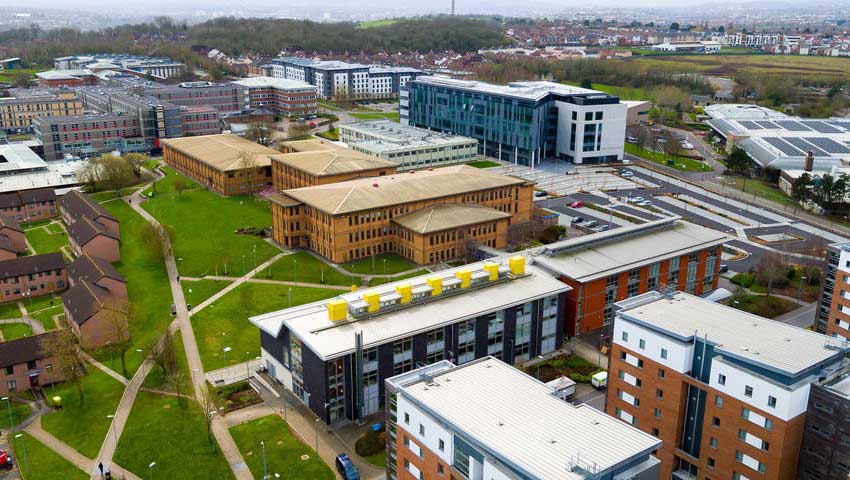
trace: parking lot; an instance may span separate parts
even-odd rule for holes
[[[615,174],[615,169],[606,166],[580,167],[573,166],[568,169],[555,170],[559,164],[543,165],[539,168],[533,169],[529,167],[502,162],[501,167],[493,167],[490,171],[524,178],[536,182],[539,189],[559,196],[568,195],[582,191],[630,189],[656,187],[649,181],[641,178],[627,179]]]

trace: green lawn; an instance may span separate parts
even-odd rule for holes
[[[133,374],[172,320],[170,306],[173,300],[164,263],[148,251],[139,236],[139,232],[145,220],[123,202],[108,202],[103,206],[121,222],[122,235],[121,242],[121,261],[114,264],[116,269],[126,278],[129,298],[133,311],[133,318],[130,325],[131,343],[130,350],[127,354],[127,367],[129,376]],[[99,360],[106,363],[115,371],[121,372],[120,360],[116,357],[109,360],[110,355],[104,348],[93,354]],[[135,350],[141,349],[142,353]]]
[[[116,196],[116,191],[113,190],[90,193],[89,196],[98,203],[102,203],[119,198],[123,196],[127,196],[141,188],[141,184],[122,188]]]
[[[13,324],[0,324],[0,331],[2,334],[5,341],[9,341],[33,335],[33,331],[29,324],[25,323],[15,323]]]
[[[12,448],[15,454],[17,462],[22,471],[22,477],[27,480],[89,480],[89,475],[27,433],[22,433],[21,438],[11,438]]]
[[[177,331],[172,338],[178,369],[182,374],[182,378],[180,390],[181,395],[186,394],[193,394],[194,390],[192,383],[192,379],[182,339],[182,332]],[[161,390],[171,391],[175,391],[174,386],[166,384],[167,380],[163,374],[162,370],[158,365],[154,365],[143,382],[144,387]]]
[[[34,319],[40,321],[46,330],[52,330],[57,327],[53,318],[54,315],[62,315],[64,318],[64,309],[61,302],[57,305],[44,309],[39,310],[33,313],[29,313],[29,316]]]
[[[51,412],[42,417],[42,427],[47,431],[88,457],[95,458],[99,452],[102,442],[110,427],[110,420],[106,416],[114,414],[124,390],[124,385],[95,367],[87,364],[88,374],[82,381],[84,401],[81,401],[75,386],[68,384],[60,384],[55,387],[48,387],[45,392],[48,399],[57,396],[62,397],[62,408]]]
[[[430,271],[426,269],[422,269],[415,272],[408,274],[402,275],[389,279],[384,278],[374,277],[369,281],[369,286],[375,286],[380,285],[418,276],[423,275],[430,273]]]
[[[399,112],[375,112],[363,113],[353,112],[349,114],[355,118],[365,120],[382,120],[386,119],[394,121],[399,122]]]
[[[775,184],[759,179],[745,179],[741,177],[730,177],[723,180],[727,186],[741,190],[742,192],[764,198],[780,204],[793,207],[796,203],[791,197],[781,190]]]
[[[55,252],[62,252],[61,247],[68,246],[68,237],[64,230],[63,231],[59,225],[51,224],[49,226],[26,230],[25,235],[30,244],[37,254],[41,254]],[[54,233],[48,230],[60,229],[60,233]]]
[[[323,278],[325,284],[331,285],[348,286],[353,284],[360,285],[360,278],[342,274],[307,252],[297,252],[282,257],[271,265],[265,270],[257,274],[255,278],[269,278],[275,280],[321,284]]]
[[[181,278],[181,285],[186,302],[194,306],[198,305],[219,291],[228,286],[232,282],[221,280],[201,280],[189,281]]]
[[[22,316],[20,309],[16,301],[14,302],[0,304],[0,319],[6,319],[21,318]]]
[[[386,451],[381,451],[368,457],[362,457],[370,464],[383,469],[386,467]]]
[[[592,83],[591,88],[608,94],[617,96],[622,100],[649,100],[649,96],[647,91],[641,88],[626,87],[596,83]],[[562,82],[568,85],[579,87],[580,83],[570,82]]]
[[[479,161],[472,161],[465,164],[477,168],[482,168],[480,169],[488,168],[497,167],[501,165],[499,163],[487,160],[483,160]]]
[[[726,303],[734,307],[763,317],[772,319],[797,308],[798,304],[780,297],[761,295],[748,295],[742,303],[734,304],[734,300],[731,299]]]
[[[206,423],[197,402],[185,399],[179,403],[175,397],[143,392],[139,392],[118,444],[114,458],[115,462],[142,478],[173,479],[228,479],[233,477],[229,466],[217,447],[213,450],[213,446],[208,439]],[[156,463],[150,470],[149,466],[152,462]]]
[[[331,131],[326,131],[318,132],[317,131],[316,136],[327,139],[333,141],[339,141],[339,129],[335,129]]]
[[[7,405],[5,401],[0,403],[0,427],[5,428],[9,425],[9,407],[11,407],[11,411],[12,425],[17,425],[19,424],[32,413],[30,406],[26,403],[12,401]]]
[[[47,295],[37,297],[31,297],[31,300],[21,301],[28,312],[37,312],[40,310],[63,305],[61,298],[59,296]]]
[[[644,149],[640,149],[636,144],[626,143],[624,148],[625,152],[662,165],[682,171],[708,171],[712,169],[708,164],[700,161],[682,157],[673,157],[664,153],[654,152]],[[673,160],[675,164],[671,166],[667,164],[667,160]]]
[[[292,306],[313,302],[338,295],[340,291],[312,288],[279,286],[270,284],[246,283],[236,288],[220,299],[192,317],[193,328],[205,371],[224,367],[223,348],[228,347],[232,349],[227,355],[227,365],[243,362],[259,355],[259,330],[248,322],[248,317],[285,308],[289,305],[288,291],[291,287]]]
[[[230,428],[230,433],[245,459],[255,479],[263,478],[264,469],[261,440],[265,445],[268,473],[271,478],[277,478],[276,474],[285,479],[296,480],[332,480],[336,478],[335,474],[314,450],[297,439],[290,431],[285,421],[277,415],[271,415]],[[301,460],[302,455],[310,456],[308,460]]]
[[[157,196],[143,204],[145,209],[165,225],[173,226],[175,230],[174,254],[178,261],[178,267],[182,275],[197,277],[215,274],[241,275],[251,269],[254,261],[258,265],[279,252],[275,247],[255,235],[235,233],[238,229],[251,228],[262,229],[271,226],[271,215],[269,203],[246,196],[222,197],[214,193],[198,188],[186,191],[179,195],[172,189],[178,174],[171,173],[157,184]]]
[[[343,268],[353,273],[368,274],[385,274],[389,275],[418,268],[416,264],[396,254],[382,254],[353,261],[342,265]]]

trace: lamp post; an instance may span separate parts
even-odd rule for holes
[[[797,300],[799,304],[801,300],[801,293],[803,281],[807,279],[807,277],[805,276],[801,276],[800,279],[798,290],[798,293]]]
[[[318,438],[319,427],[319,423],[321,419],[318,416],[315,420],[315,449],[318,456],[319,449]]]
[[[155,460],[148,465],[149,471],[149,479],[152,479],[152,469],[156,464]]]
[[[226,346],[223,348],[224,358],[224,365],[225,369],[227,367],[226,354],[233,349],[230,348],[232,347]]]
[[[269,477],[268,474],[266,457],[265,446],[264,441],[261,441],[263,463],[263,467],[264,471],[263,480],[268,480]]]
[[[297,287],[297,259],[293,259],[293,264],[294,274],[293,279],[294,277],[294,282],[296,285]]]
[[[113,433],[113,437],[115,445],[115,449],[117,450],[118,443],[117,432],[115,429],[114,420],[114,415],[107,415],[107,418],[110,419],[110,429],[111,429]]]
[[[11,409],[10,399],[7,395],[6,397],[2,397],[0,400],[3,400],[7,402],[7,405],[9,417],[9,429],[10,433],[13,426],[13,419]]]
[[[24,460],[24,466],[26,471],[28,471],[28,463],[26,454],[25,443],[23,439],[23,435],[22,433],[19,433],[13,437],[19,441],[21,446],[22,456]]]
[[[288,308],[291,308],[291,298],[292,288],[290,287],[288,287]]]

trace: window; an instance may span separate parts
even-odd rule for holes
[[[7,383],[7,388],[9,392],[17,391],[16,390],[16,381],[14,380],[9,380]]]
[[[654,414],[655,418],[661,419],[661,410],[658,408],[654,408]]]
[[[628,332],[624,331],[622,333],[622,339],[624,342],[628,342]]]
[[[440,451],[444,451],[445,447],[445,443],[443,439],[439,439],[438,443],[438,447]]]
[[[409,425],[410,417],[409,418],[409,413],[405,413],[404,416],[404,423]]]
[[[707,464],[708,468],[713,470],[715,467],[715,461],[713,458],[709,457],[707,459]]]
[[[745,388],[744,395],[747,397],[752,397],[753,393],[753,388],[750,386],[745,386]]]
[[[13,375],[14,373],[14,366],[9,365],[11,366],[5,366],[5,371],[6,375]]]
[[[723,399],[721,396],[717,395],[716,394],[714,400],[715,405],[722,408],[723,404]]]
[[[423,424],[420,424],[419,427],[419,434],[424,436],[425,434],[425,428]]]
[[[769,396],[768,399],[768,406],[771,408],[775,408],[777,399],[775,397],[771,396]]]
[[[713,417],[712,421],[712,425],[716,428],[719,428],[720,426],[720,419],[717,417]]]
[[[442,464],[438,464],[437,469],[437,473],[442,476],[444,473],[444,468]]]
[[[666,375],[665,370],[663,369],[658,369],[658,378],[660,379],[664,379]]]
[[[726,383],[726,376],[722,374],[718,374],[718,384],[721,385],[725,385]]]
[[[710,437],[710,439],[709,443],[710,447],[716,449],[718,445],[718,442],[716,438],[712,437]]]
[[[639,342],[639,348],[641,349],[645,349],[646,343],[644,339],[640,339]]]
[[[654,436],[658,437],[659,435],[659,429],[657,428],[652,428],[651,434]]]
[[[668,353],[668,352],[666,349],[662,348],[661,351],[661,358],[663,359],[667,359]]]

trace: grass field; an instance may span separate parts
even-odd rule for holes
[[[128,293],[134,316],[130,325],[131,347],[127,355],[128,374],[132,375],[171,321],[170,306],[173,301],[166,271],[163,262],[147,250],[138,233],[146,221],[124,202],[108,202],[103,206],[121,222],[122,235],[121,242],[121,261],[114,265],[127,281]],[[120,372],[120,360],[114,357],[110,360],[107,352],[102,348],[93,355],[114,370]],[[142,353],[135,350],[141,349]]]
[[[216,280],[206,280],[188,281],[181,278],[181,285],[186,302],[191,305],[196,306],[230,284],[230,281]]]
[[[255,278],[264,278],[276,280],[320,284],[324,278],[324,284],[341,286],[360,285],[360,278],[341,274],[330,266],[326,265],[312,255],[306,252],[297,252],[282,257],[271,265],[265,270],[257,274]]]
[[[54,394],[53,387],[48,387],[45,392],[48,397],[61,396],[63,409],[51,411],[42,417],[42,427],[55,436],[89,458],[95,458],[99,452],[103,439],[110,427],[110,421],[107,417],[115,412],[125,387],[119,382],[91,365],[87,365],[88,375],[82,380],[84,401],[81,401],[75,386],[68,384],[56,385]]]
[[[269,478],[281,478],[295,480],[332,480],[337,477],[313,449],[303,443],[292,434],[284,420],[275,414],[229,428],[230,432],[255,478],[263,478],[263,456],[260,441],[264,442]],[[310,456],[308,460],[301,460],[302,455]]]
[[[7,405],[5,401],[0,403],[0,426],[5,427],[9,425],[10,411],[11,409],[11,421],[13,426],[19,424],[32,413],[31,407],[26,403],[12,401]]]
[[[316,136],[333,141],[339,141],[339,129],[335,129],[331,131],[326,131],[318,132],[317,131]]]
[[[641,88],[624,87],[597,83],[594,83],[590,85],[592,89],[604,92],[608,94],[618,96],[622,100],[649,100],[649,93],[645,90]],[[563,83],[574,86],[579,86],[579,83],[567,82]]]
[[[139,392],[118,444],[114,458],[115,462],[142,478],[175,479],[229,479],[233,477],[230,467],[218,449],[213,450],[213,446],[208,439],[206,424],[201,410],[196,402],[185,399],[179,403],[175,397],[143,392]],[[157,462],[150,468],[151,462]]]
[[[430,271],[426,269],[422,269],[416,271],[409,274],[401,275],[390,279],[377,277],[373,277],[369,282],[369,286],[376,286],[397,281],[422,275],[429,273]]]
[[[223,348],[229,347],[233,350],[227,354],[227,364],[231,365],[252,359],[259,355],[259,330],[248,322],[248,317],[289,307],[289,289],[291,289],[292,306],[313,302],[338,295],[340,291],[332,290],[253,283],[244,283],[191,318],[199,351],[205,370],[219,369],[225,366]]]
[[[12,448],[16,456],[16,460],[22,470],[22,477],[27,480],[86,480],[90,478],[88,474],[28,434],[23,432],[21,438],[11,438]]]
[[[178,369],[181,373],[182,377],[179,390],[181,395],[187,394],[192,395],[194,391],[192,379],[182,339],[182,331],[177,331],[172,338],[173,346],[177,362]],[[169,385],[166,377],[158,365],[154,365],[143,382],[143,386],[149,388],[168,391],[176,391],[173,385]]]
[[[52,330],[56,328],[56,324],[53,318],[54,315],[60,315],[64,318],[64,309],[61,302],[57,305],[44,309],[39,310],[33,313],[29,313],[30,317],[40,321],[46,330]]]
[[[757,179],[746,179],[739,177],[730,177],[724,180],[726,186],[735,188],[750,195],[764,198],[784,205],[793,207],[796,203],[791,197],[781,190],[775,185],[769,182]]]
[[[0,81],[7,82],[13,82],[18,75],[25,74],[30,77],[34,78],[35,74],[42,70],[30,69],[14,69],[12,70],[3,71],[0,75]]]
[[[0,319],[7,319],[18,318],[23,317],[16,301],[14,302],[0,304]]]
[[[417,265],[398,255],[394,254],[381,254],[357,260],[341,265],[345,269],[353,273],[368,274],[385,274],[390,275],[417,268]]]
[[[6,341],[10,341],[33,335],[33,329],[26,323],[15,323],[13,324],[0,324],[0,332],[2,332],[3,338]]]
[[[487,160],[479,160],[481,161],[476,161],[465,163],[468,165],[477,168],[488,168],[497,167],[501,165],[499,163]]]
[[[117,197],[115,191],[107,191],[95,192],[88,195],[97,202],[102,203],[108,201],[114,200],[122,196],[125,196],[130,194],[141,188],[141,185],[137,185],[128,187],[121,189]]]
[[[358,113],[353,112],[349,114],[355,118],[365,120],[381,120],[386,119],[394,121],[399,123],[399,112],[380,112]]]
[[[625,153],[631,154],[653,162],[662,165],[682,171],[708,171],[712,168],[707,164],[700,161],[682,157],[673,157],[664,153],[654,152],[647,150],[638,148],[636,144],[625,143]],[[667,160],[673,160],[674,164],[673,166],[667,164]]]
[[[772,319],[797,308],[798,304],[780,297],[761,295],[749,295],[743,302],[733,306],[740,309],[763,317]]]
[[[41,254],[55,252],[62,252],[62,246],[67,247],[69,243],[67,234],[61,226],[56,224],[51,224],[42,227],[27,229],[25,233],[26,238],[34,250],[36,254]]]
[[[157,196],[143,204],[144,208],[165,225],[173,226],[175,230],[174,255],[178,260],[178,267],[182,275],[198,277],[216,273],[223,274],[226,269],[229,275],[240,275],[251,269],[254,261],[259,264],[279,252],[276,248],[255,235],[235,233],[238,229],[249,228],[263,229],[271,225],[271,211],[268,203],[245,196],[222,197],[214,193],[198,188],[186,191],[178,195],[173,187],[178,174],[170,172],[165,179],[157,183]]]
[[[666,55],[628,59],[624,61],[636,62],[645,70],[662,70],[680,72],[699,72],[707,75],[730,76],[740,72],[763,76],[802,77],[813,80],[818,79],[850,78],[850,59],[820,56],[762,55]]]

